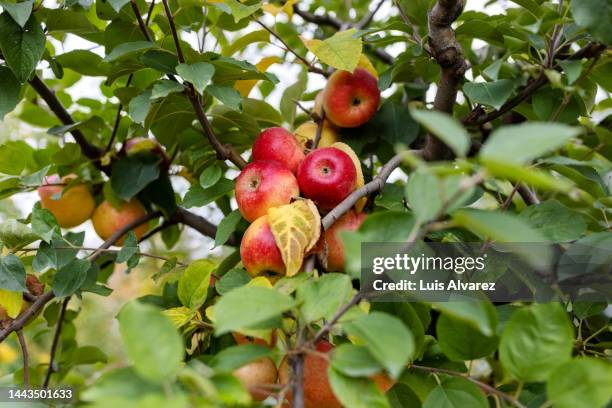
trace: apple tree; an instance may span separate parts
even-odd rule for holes
[[[517,0],[510,2],[447,0],[308,1],[246,0],[0,0],[0,363],[1,384],[20,388],[73,389],[72,403],[100,406],[265,406],[310,408],[435,407],[605,407],[612,397],[610,274],[612,239],[612,173],[611,82],[612,5],[609,0]],[[361,254],[369,243],[400,243],[409,247],[423,243],[548,243],[570,259],[578,246],[604,248],[596,267],[586,267],[556,279],[594,282],[592,292],[545,302],[448,301],[387,302],[369,298],[362,289]],[[99,319],[96,311],[119,300],[116,315]],[[138,277],[136,288],[117,284],[118,276]],[[115,342],[94,346],[95,337],[116,333]]]

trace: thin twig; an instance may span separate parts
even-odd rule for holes
[[[321,114],[317,121],[317,127],[314,141],[313,141],[311,149],[313,150],[317,148],[320,142],[322,133],[323,131],[326,114],[325,109],[321,108]]]
[[[16,332],[22,353],[23,363],[23,385],[25,389],[29,388],[30,384],[29,358],[29,355],[26,342],[21,329]]]
[[[384,4],[385,0],[379,0],[379,1],[374,7],[371,11],[370,11],[356,24],[354,26],[357,30],[361,30],[365,28],[370,25],[371,22],[373,21],[374,17],[381,7]]]
[[[313,347],[317,344],[316,343],[323,339],[344,314],[352,307],[358,304],[362,297],[361,293],[357,292],[351,299],[350,301],[337,310],[335,314],[317,333],[307,344],[308,346]]]
[[[49,364],[42,387],[46,389],[48,388],[51,376],[53,373],[59,371],[55,365],[55,359],[58,347],[62,329],[66,310],[71,297],[66,297],[62,303],[60,310],[52,343],[50,351],[50,355]]]

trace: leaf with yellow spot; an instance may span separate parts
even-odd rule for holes
[[[189,322],[195,317],[196,317],[197,311],[193,311],[189,308],[182,306],[184,307],[176,307],[164,310],[163,312],[172,322],[176,328],[180,328]]]
[[[322,62],[340,70],[345,70],[351,72],[358,66],[362,52],[362,43],[361,38],[355,37],[356,30],[354,28],[347,30],[338,32],[323,41],[315,39],[307,39],[301,38],[307,49],[311,52]]]
[[[251,80],[239,80],[235,82],[234,88],[240,93],[242,97],[248,97],[248,96],[253,88],[259,80],[257,79],[253,79]],[[257,70],[261,72],[266,72],[271,65],[275,63],[282,63],[283,61],[280,57],[276,56],[269,56],[261,59],[256,65]]]
[[[343,151],[343,152],[347,153],[354,163],[357,175],[354,190],[358,189],[364,186],[365,182],[362,170],[360,161],[357,155],[350,146],[342,142],[338,142],[331,145],[333,147]],[[357,212],[361,212],[365,206],[367,202],[367,197],[363,197],[358,200],[354,207]]]
[[[268,213],[268,218],[273,236],[279,249],[286,268],[286,276],[292,276],[298,273],[302,265],[304,256],[317,242],[321,233],[321,219],[315,204],[310,200],[298,200],[290,204],[270,209]]]
[[[374,77],[378,79],[379,77],[375,67],[373,65],[370,60],[366,55],[362,53],[361,55],[357,66],[366,70],[371,73]]]
[[[4,309],[8,317],[12,318],[16,318],[20,313],[23,300],[22,299],[22,293],[17,291],[9,291],[4,289],[0,289],[0,307]]]

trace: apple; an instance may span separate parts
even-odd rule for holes
[[[44,292],[44,285],[35,275],[31,274],[26,274],[26,287],[29,293],[35,296],[41,296]],[[5,308],[0,305],[0,322],[7,320],[9,317]],[[21,308],[19,314],[22,314],[25,310],[31,306],[31,303],[25,300],[23,300],[21,304]],[[27,324],[34,320],[40,313],[42,309],[27,320]]]
[[[113,206],[110,202],[106,200],[101,203],[95,210],[92,217],[92,221],[95,231],[101,239],[106,240],[109,238],[117,231],[131,223],[145,216],[146,210],[142,204],[134,198],[129,201],[123,203],[118,207]],[[138,239],[148,230],[148,223],[145,223],[133,229],[133,231]],[[117,241],[116,245],[121,246],[125,237],[124,235],[120,240]]]
[[[353,210],[350,210],[333,224],[330,228],[325,231],[324,235],[327,246],[327,269],[330,271],[340,271],[344,270],[345,262],[344,246],[340,234],[343,231],[353,231],[357,230],[364,220],[366,216],[364,213],[358,213]]]
[[[316,96],[314,100],[314,103],[313,112],[320,117],[322,116],[323,110],[324,94],[324,90],[321,90]]]
[[[78,177],[74,173],[61,178],[57,175],[45,177],[43,185],[37,189],[41,202],[41,207],[50,211],[56,219],[59,225],[63,228],[70,228],[78,226],[90,218],[95,207],[95,201],[87,185],[82,183],[66,188],[66,185]]]
[[[316,344],[316,351],[324,354],[328,354],[329,358],[326,358],[321,355],[307,353],[304,357],[304,408],[343,408],[342,404],[337,400],[329,382],[327,373],[328,369],[330,355],[334,348],[332,344],[326,341],[321,341]],[[396,383],[384,373],[380,373],[371,377],[380,390],[384,393]],[[278,372],[279,384],[286,384],[290,379],[290,369],[287,356],[281,362]],[[291,402],[291,394],[286,398]]]
[[[339,70],[334,72],[329,79],[324,90],[323,105],[327,119],[337,126],[347,128],[352,128],[360,126],[366,123],[376,113],[380,100],[380,92],[378,87],[376,78],[364,68],[356,68],[353,73]]]
[[[275,384],[277,379],[277,369],[274,363],[268,356],[254,361],[243,366],[237,369],[232,374],[241,381],[243,385],[247,388],[254,401],[263,401],[270,395],[273,390],[272,388],[265,387],[267,386]]]
[[[304,408],[342,408],[342,406],[335,396],[329,383],[327,371],[330,362],[322,356],[307,353],[304,357],[304,380],[303,384],[304,394]],[[280,364],[278,375],[280,384],[287,384],[290,379],[290,369],[288,359],[286,356]],[[329,353],[334,347],[331,343],[324,341],[320,341],[316,346],[316,350],[321,353]],[[291,402],[291,394],[286,398]]]
[[[169,159],[165,151],[165,150],[157,140],[151,138],[141,137],[129,138],[124,142],[123,149],[127,156],[131,156],[145,152],[149,152],[159,157],[160,159],[160,164],[163,168],[167,168],[169,165]]]
[[[294,135],[282,127],[273,127],[265,130],[259,134],[254,143],[252,149],[252,155],[253,161],[267,160],[278,162],[286,167],[295,174],[300,163],[304,158],[304,154],[303,149]]]
[[[277,246],[266,215],[257,219],[248,227],[243,236],[240,247],[240,254],[242,262],[246,270],[252,277],[261,276],[269,277],[274,279],[285,274],[286,269],[280,252]]]
[[[300,165],[298,169],[297,177],[299,188],[303,196],[312,200],[323,210],[328,210],[333,208],[350,194],[354,190],[357,174],[354,163],[348,154],[339,149],[332,147],[317,149],[308,154]]]
[[[310,121],[302,124],[293,132],[303,149],[312,149],[318,127],[317,123]],[[321,136],[317,148],[328,147],[340,140],[335,130],[325,122],[322,129]]]
[[[299,189],[297,181],[294,175],[289,169],[275,161],[256,161],[246,166],[237,178],[235,190],[238,207],[242,215],[247,221],[251,222],[262,216],[266,215],[269,209],[271,208],[289,204],[293,198],[299,196]]]

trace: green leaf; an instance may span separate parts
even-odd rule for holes
[[[0,289],[4,289],[10,291],[22,292],[27,290],[25,285],[26,277],[25,269],[20,259],[13,254],[9,254],[3,257],[0,257]]]
[[[488,408],[489,406],[484,395],[477,385],[463,378],[458,377],[446,378],[442,383],[432,390],[423,403],[423,408],[461,408],[465,407],[476,408]]]
[[[357,66],[362,52],[362,42],[361,38],[355,36],[356,30],[353,28],[348,30],[336,32],[333,36],[323,40],[303,40],[306,46],[320,61],[337,69],[353,72]]]
[[[489,337],[484,335],[464,321],[450,316],[446,314],[442,314],[439,318],[436,324],[436,332],[439,345],[443,353],[450,359],[455,361],[474,360],[479,358],[488,356],[496,350],[499,339],[494,335]]]
[[[108,0],[109,3],[116,12],[120,12],[121,8],[130,2],[130,0]]]
[[[237,52],[237,51],[241,51],[249,45],[258,42],[268,42],[270,34],[267,30],[263,29],[260,30],[252,31],[237,39],[233,41],[229,47],[223,51],[223,56],[230,56]]]
[[[195,207],[200,207],[206,205],[231,192],[234,188],[234,183],[227,179],[223,178],[210,188],[204,189],[199,185],[192,185],[184,197],[183,204],[186,208]]]
[[[56,297],[60,298],[72,295],[84,284],[87,278],[87,273],[91,265],[89,261],[81,259],[74,259],[69,262],[58,270],[53,281],[53,291]]]
[[[192,262],[186,269],[179,279],[178,288],[178,296],[182,304],[192,310],[196,310],[203,305],[208,293],[212,273],[217,269],[217,263],[207,259],[201,259]]]
[[[33,232],[28,226],[13,219],[9,219],[0,223],[0,242],[8,248],[14,248],[26,245],[39,239],[38,235]]]
[[[582,62],[578,60],[563,60],[558,63],[563,69],[567,77],[568,84],[571,85],[579,78],[582,72]]]
[[[184,90],[184,86],[176,81],[167,80],[163,79],[155,83],[152,89],[150,99],[155,99],[165,97],[169,95],[170,93],[181,92]],[[144,119],[144,114],[138,117]]]
[[[577,24],[587,29],[589,33],[599,40],[608,45],[612,44],[612,28],[609,23],[612,19],[612,6],[608,0],[572,0],[570,5],[573,16]]]
[[[304,318],[304,321],[308,323],[314,322],[324,318],[329,320],[339,308],[344,304],[348,302],[352,288],[350,279],[346,274],[330,273],[321,276],[318,281],[310,280],[301,285],[297,289],[297,301],[302,304],[300,310]]]
[[[115,260],[116,263],[121,263],[126,262],[135,255],[139,252],[138,241],[135,234],[131,229],[126,235],[122,246]]]
[[[553,175],[549,172],[539,170],[534,167],[530,167],[493,160],[488,159],[482,161],[490,174],[496,177],[503,178],[517,182],[523,182],[534,187],[549,191],[569,193],[575,185],[565,178]]]
[[[242,111],[242,97],[238,91],[232,87],[228,86],[210,85],[206,87],[206,92],[221,102],[221,103],[230,108],[237,111]]]
[[[61,233],[61,229],[52,213],[46,209],[35,207],[33,210],[31,218],[32,231],[40,237],[46,242],[49,243],[55,233]]]
[[[0,145],[0,173],[12,175],[20,175],[26,166],[26,157],[24,157],[21,145],[16,142],[11,142]]]
[[[202,171],[199,178],[200,186],[204,189],[210,188],[218,182],[221,178],[223,174],[221,167],[216,164],[213,164]]]
[[[134,155],[122,158],[114,163],[112,168],[111,185],[114,192],[123,200],[128,201],[146,187],[150,183],[158,178],[160,171],[157,157],[141,155]]]
[[[346,332],[360,340],[376,360],[383,365],[393,378],[398,378],[406,365],[415,354],[415,346],[412,334],[402,321],[395,317],[385,313],[377,312],[373,312],[344,325]],[[396,347],[399,343],[403,347]]]
[[[473,102],[494,107],[495,109],[499,109],[507,101],[514,89],[514,82],[508,79],[502,79],[494,82],[468,82],[464,84],[463,91],[468,98]]]
[[[247,344],[238,345],[224,349],[214,356],[210,363],[210,364],[215,370],[231,372],[238,368],[261,358],[270,356],[271,350],[267,347],[252,343],[245,343]]]
[[[20,83],[26,82],[34,71],[44,52],[46,39],[44,32],[34,16],[30,16],[23,28],[11,18],[7,12],[0,14],[0,49],[2,52],[4,60],[11,69]]]
[[[445,113],[435,111],[415,110],[411,110],[412,117],[431,132],[438,138],[454,151],[457,156],[463,157],[468,152],[470,145],[470,136],[460,123],[449,115]]]
[[[32,264],[33,269],[39,272],[42,272],[48,268],[60,269],[76,258],[78,251],[77,249],[66,249],[67,245],[66,240],[71,244],[67,246],[78,246],[82,245],[84,237],[84,232],[76,234],[72,233],[67,233],[64,238],[57,236],[52,239],[51,244],[44,242],[41,243],[33,261]]]
[[[461,321],[462,323],[470,326],[486,337],[494,337],[497,327],[497,314],[495,309],[490,302],[482,301],[452,301],[452,297],[449,302],[439,302],[435,303],[435,308],[441,311],[443,315],[451,318],[456,321]]]
[[[224,295],[230,291],[239,287],[246,285],[251,279],[250,275],[242,268],[236,268],[228,271],[215,285],[215,289],[220,295]]]
[[[55,57],[57,61],[63,68],[67,68],[83,75],[92,76],[108,76],[111,65],[104,61],[99,55],[87,50],[74,50]]]
[[[118,316],[120,332],[129,360],[133,363],[136,370],[140,376],[151,381],[160,382],[166,381],[174,376],[182,361],[184,353],[183,340],[169,319],[165,316],[156,307],[136,301],[131,301],[122,308]]]
[[[215,68],[213,65],[205,62],[199,62],[192,64],[180,64],[176,66],[176,72],[186,81],[192,83],[195,88],[201,95],[214,74]]]
[[[523,381],[543,381],[547,379],[550,373],[562,364],[570,360],[574,342],[574,330],[564,309],[559,303],[547,303],[545,304],[534,304],[516,310],[506,324],[502,333],[499,354],[500,360],[504,368],[513,378]]]
[[[383,370],[382,366],[370,353],[365,347],[354,345],[350,343],[344,343],[334,349],[331,362],[331,366],[339,372],[350,377],[363,377],[375,375]]]
[[[407,385],[403,383],[396,383],[386,394],[392,408],[421,408],[422,406],[421,401],[415,392]]]
[[[218,225],[216,234],[215,239],[215,247],[221,246],[228,240],[231,235],[235,230],[242,218],[239,210],[234,210],[229,214],[222,219]]]
[[[295,120],[297,108],[296,101],[300,100],[306,90],[307,78],[304,74],[299,74],[298,81],[285,89],[281,98],[280,107],[281,115],[284,121],[288,123],[291,128],[293,128]]]
[[[389,403],[385,397],[374,383],[370,379],[356,378],[352,378],[344,375],[339,372],[330,365],[327,371],[329,382],[335,395],[343,406],[354,408],[390,408]]]
[[[140,124],[143,124],[146,118],[150,108],[151,104],[152,90],[147,90],[135,97],[129,102],[128,108],[129,114],[133,121]]]
[[[273,289],[255,286],[244,286],[235,289],[225,294],[215,306],[214,313],[215,332],[217,336],[232,331],[237,331],[244,329],[253,328],[262,323],[278,317],[284,312],[292,308],[295,304],[294,300],[289,296],[281,293]]]
[[[13,73],[8,67],[0,66],[0,120],[2,120],[6,114],[14,110],[21,98],[21,87],[18,80]]]
[[[155,44],[148,41],[135,41],[133,42],[128,42],[120,44],[112,49],[112,50],[104,59],[105,62],[113,62],[126,57],[131,56],[140,52],[146,50],[156,47]]]
[[[243,3],[237,0],[226,0],[224,4],[228,6],[230,10],[235,22],[237,23],[243,19],[251,15],[260,9],[262,5],[262,1],[248,2]]]
[[[587,226],[581,214],[566,207],[556,200],[549,200],[536,205],[527,207],[524,211],[520,213],[519,218],[526,220],[532,226],[553,242],[566,242],[576,240],[586,233]]]
[[[586,357],[574,359],[561,365],[552,372],[547,383],[547,395],[555,408],[586,408],[603,407],[610,402],[612,386],[612,365],[607,361]]]
[[[539,232],[531,227],[522,219],[512,214],[496,211],[488,211],[472,209],[464,209],[456,211],[453,215],[453,219],[459,224],[484,237],[487,237],[500,242],[516,242],[523,243],[546,242],[546,238]]]
[[[0,1],[0,5],[12,18],[22,29],[23,29],[31,14],[34,2],[34,0],[25,0],[27,1],[13,3],[8,1]]]
[[[536,158],[540,157],[562,146],[572,138],[582,133],[582,129],[557,123],[546,123],[531,122],[512,126],[503,126],[495,130],[480,151],[480,158],[484,160],[495,160],[517,164],[525,164]]]

